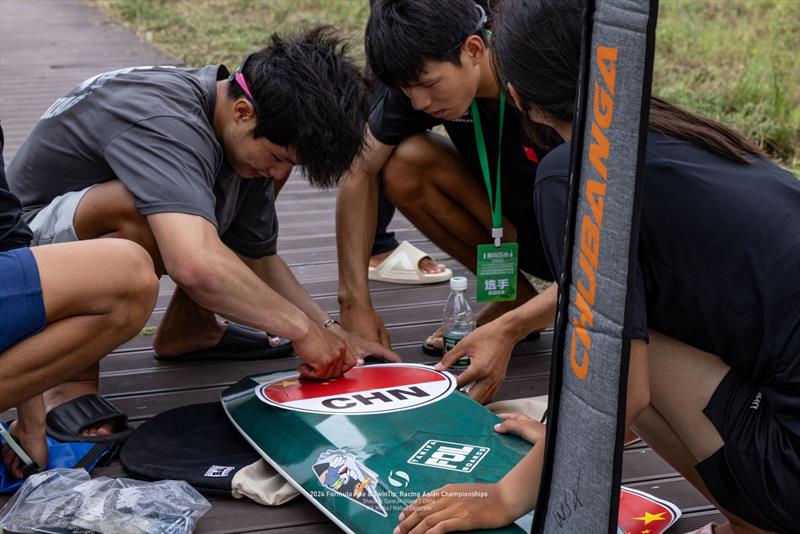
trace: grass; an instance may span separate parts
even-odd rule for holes
[[[657,37],[654,92],[686,108],[718,120],[740,130],[800,177],[800,0],[661,0]],[[369,12],[368,0],[90,0],[107,13],[132,28],[142,37],[190,65],[222,63],[234,68],[246,52],[263,46],[271,33],[287,34],[318,24],[333,24],[352,40],[354,57],[363,62],[363,31]]]
[[[363,55],[362,34],[369,12],[368,0],[90,0],[107,13],[135,30],[140,36],[192,66],[220,63],[235,67],[245,53],[263,47],[272,33],[283,35],[295,33],[300,29],[328,23],[339,28],[352,40],[354,57],[362,61]]]
[[[157,326],[146,326],[141,330],[137,337],[147,336],[151,336],[155,334],[157,330]]]
[[[656,59],[654,71],[654,91],[672,102],[731,126],[762,146],[772,155],[800,173],[800,22],[800,3],[796,0],[770,1],[712,1],[674,0],[662,2],[657,34]]]

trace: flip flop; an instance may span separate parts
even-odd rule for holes
[[[103,397],[96,394],[88,394],[68,401],[50,410],[46,417],[46,431],[48,435],[62,442],[81,442],[102,443],[119,445],[126,440],[132,431],[128,424],[127,415],[119,410]],[[114,430],[111,434],[103,436],[87,436],[80,433],[84,428],[103,421],[114,421]]]
[[[234,323],[228,323],[221,340],[215,347],[190,352],[173,357],[163,357],[157,354],[155,358],[162,361],[228,360],[242,360],[246,361],[255,360],[279,358],[292,354],[293,350],[291,343],[285,339],[281,338],[281,343],[276,346],[270,345],[269,338],[274,336],[258,330]]]
[[[428,343],[426,338],[422,343],[422,347],[423,353],[429,356],[433,357],[442,358],[444,354],[443,349],[433,346]],[[540,332],[531,332],[516,345],[518,345],[536,340],[540,338]]]
[[[419,249],[407,241],[402,241],[387,258],[376,267],[368,267],[368,280],[399,284],[414,285],[440,283],[449,280],[452,276],[452,271],[447,268],[442,273],[429,274],[423,273],[419,267],[419,261],[424,258],[430,258],[430,255]]]

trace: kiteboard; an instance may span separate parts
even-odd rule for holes
[[[323,381],[306,380],[294,370],[246,377],[222,393],[222,404],[234,426],[264,458],[302,494],[346,533],[392,533],[398,522],[398,514],[419,496],[436,491],[448,484],[497,482],[530,450],[531,445],[519,437],[495,433],[493,427],[500,419],[456,388],[456,379],[452,374],[416,364],[374,364],[352,369],[340,378]],[[532,514],[528,514],[510,526],[485,532],[521,534],[530,530]],[[680,511],[671,510],[649,522],[673,523]],[[663,510],[650,507],[650,519]]]

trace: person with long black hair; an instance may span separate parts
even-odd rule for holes
[[[729,523],[701,528],[704,533],[795,532],[793,513],[800,484],[800,191],[800,181],[768,159],[758,147],[730,128],[652,97],[650,111],[636,276],[626,416],[626,424],[722,511]],[[496,69],[528,123],[545,124],[557,130],[565,142],[548,153],[537,170],[534,191],[534,211],[554,278],[561,270],[568,186],[568,170],[579,70],[582,0],[514,0],[495,7],[493,52]],[[483,487],[493,502],[471,503],[446,497],[420,499],[402,513],[399,532],[426,532],[425,525],[444,525],[433,532],[500,526],[535,506],[543,449],[538,446],[499,483]],[[475,360],[491,359],[554,314],[556,284],[526,304],[475,331],[443,358],[444,367],[467,353]],[[544,430],[539,424],[518,418],[505,420],[498,430],[515,432],[532,441],[541,442]]]

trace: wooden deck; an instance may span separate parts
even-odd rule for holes
[[[69,88],[93,74],[118,67],[146,64],[176,64],[175,60],[138,40],[136,36],[84,4],[65,0],[0,1],[0,116],[6,137],[5,160],[9,161],[42,112]],[[223,389],[248,374],[295,367],[298,362],[293,358],[263,362],[165,363],[154,360],[150,337],[144,336],[129,341],[101,362],[101,392],[127,413],[135,425],[164,410],[188,404],[217,400]],[[283,189],[277,203],[281,229],[279,252],[312,296],[332,315],[337,316],[337,277],[334,223],[334,192],[311,191],[301,180],[293,180]],[[420,349],[420,341],[437,326],[448,290],[447,285],[409,287],[372,283],[373,301],[388,327],[396,350],[409,362],[430,362]],[[319,533],[336,531],[336,527],[303,498],[277,508],[266,508],[248,501],[212,499],[213,507],[200,522],[197,533]],[[671,532],[685,532],[723,517],[696,491],[646,446],[636,445],[624,451],[623,482],[675,503],[685,514]],[[526,345],[513,356],[508,375],[498,398],[514,398],[546,394],[552,334],[548,331],[537,341]],[[408,239],[450,265],[457,274],[468,274],[428,241],[399,215],[392,224],[400,239]],[[175,285],[165,276],[150,325],[158,324]],[[95,474],[126,476],[117,461],[112,466],[96,470]],[[14,416],[12,411],[0,415],[6,420]]]

